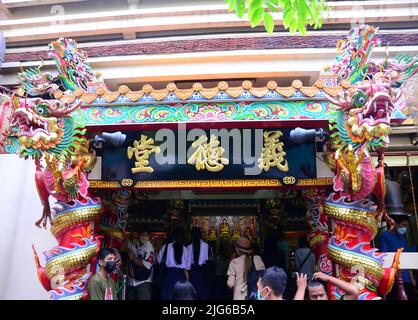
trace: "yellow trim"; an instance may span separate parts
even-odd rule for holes
[[[277,179],[237,179],[233,180],[147,180],[137,181],[133,188],[138,189],[154,189],[175,188],[179,189],[200,188],[249,188],[272,187],[278,187],[285,186]],[[332,178],[315,178],[313,179],[300,179],[294,186],[317,186],[332,185]],[[112,181],[90,180],[90,188],[102,189],[115,188],[122,188],[121,184],[117,181]]]
[[[271,90],[274,90],[286,97],[291,97],[297,90],[308,97],[314,97],[319,93],[322,88],[329,96],[335,97],[346,89],[350,89],[350,84],[345,82],[340,86],[326,87],[323,80],[317,80],[312,87],[303,87],[301,80],[294,80],[290,86],[286,87],[278,87],[277,82],[273,81],[269,81],[267,85],[263,87],[252,87],[251,81],[245,80],[240,87],[229,87],[228,83],[224,81],[219,82],[217,86],[210,88],[203,87],[201,83],[194,83],[191,89],[178,89],[175,83],[168,83],[165,89],[155,89],[149,84],[145,84],[140,91],[132,91],[125,85],[120,86],[116,92],[109,91],[102,87],[97,88],[96,92],[86,92],[80,89],[73,92],[63,92],[59,90],[54,93],[54,97],[63,101],[73,101],[78,97],[86,104],[90,104],[100,96],[110,104],[114,101],[121,95],[125,95],[132,103],[141,98],[144,94],[148,94],[158,101],[162,101],[171,91],[178,99],[185,100],[191,97],[194,92],[200,92],[200,94],[210,100],[221,90],[233,97],[237,97],[247,90],[254,96],[261,98]]]

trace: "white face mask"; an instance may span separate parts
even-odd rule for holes
[[[149,241],[149,236],[147,235],[141,235],[139,238],[141,244],[143,245]]]
[[[405,227],[399,227],[397,230],[398,233],[402,235],[403,235],[407,232],[407,228]]]

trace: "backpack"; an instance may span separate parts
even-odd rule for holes
[[[257,271],[254,262],[254,256],[252,259],[252,265],[250,271],[248,272],[247,279],[247,300],[257,300],[257,293],[258,289],[257,288],[257,284],[259,277],[259,271]]]

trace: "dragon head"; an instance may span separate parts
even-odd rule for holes
[[[351,29],[346,39],[338,41],[337,48],[338,52],[335,63],[330,68],[329,66],[328,71],[335,75],[338,83],[344,80],[348,80],[352,84],[357,82],[363,78],[367,71],[371,54],[374,47],[380,45],[377,35],[378,29],[372,26],[366,25],[358,25]]]
[[[18,74],[18,79],[20,86],[18,90],[19,94],[23,96],[27,95],[32,97],[46,95],[52,97],[55,91],[57,91],[59,88],[57,84],[53,83],[54,79],[53,75],[48,72],[42,72],[41,69],[43,65],[41,65],[40,67],[23,70]]]
[[[49,48],[49,57],[54,59],[59,71],[59,76],[64,87],[68,90],[74,90],[78,88],[87,89],[88,83],[96,81],[97,79],[91,69],[90,65],[86,62],[87,54],[84,50],[78,48],[75,40],[62,37],[57,40],[50,43]]]
[[[382,78],[377,80],[360,82],[353,86],[350,91],[346,91],[343,95],[335,99],[331,97],[326,98],[337,107],[344,116],[344,127],[345,135],[349,143],[360,145],[368,143],[372,149],[380,147],[386,148],[389,142],[391,112],[395,108],[394,104],[400,98],[400,91],[391,88],[391,85]]]
[[[27,157],[40,158],[43,151],[56,154],[60,158],[69,145],[68,137],[72,137],[79,132],[71,132],[73,129],[73,120],[67,115],[81,105],[77,103],[71,106],[67,102],[63,103],[56,100],[45,100],[38,98],[30,99],[14,98],[15,109],[12,124],[19,126],[19,135],[20,153],[22,157]]]

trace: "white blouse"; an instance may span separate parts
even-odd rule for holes
[[[172,242],[168,245],[166,261],[166,266],[169,268],[177,268],[189,270],[191,269],[191,257],[190,257],[188,249],[184,246],[183,247],[183,251],[182,255],[181,264],[177,264],[174,256],[174,252],[173,243],[175,242]],[[161,263],[166,245],[164,245],[160,250],[157,257],[158,263]]]
[[[209,245],[205,242],[202,240],[200,240],[200,249],[199,260],[198,265],[202,265],[205,264],[208,259],[209,251]],[[194,263],[193,244],[191,244],[187,246],[188,253],[190,257],[191,263],[192,264]]]

